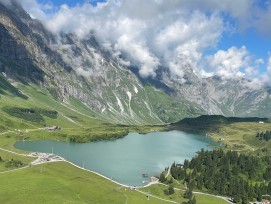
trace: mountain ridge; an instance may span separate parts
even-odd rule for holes
[[[31,18],[16,1],[12,1],[12,6],[8,8],[0,3],[0,38],[1,42],[0,49],[0,70],[12,84],[20,90],[20,83],[30,85],[35,84],[48,90],[51,96],[59,103],[69,106],[75,98],[81,106],[86,107],[98,117],[110,122],[128,124],[159,124],[175,122],[187,117],[194,117],[205,114],[214,114],[245,117],[254,116],[271,117],[271,98],[268,89],[256,89],[246,86],[247,80],[225,80],[213,77],[200,79],[189,64],[183,65],[185,82],[170,77],[166,67],[161,67],[157,78],[141,78],[137,72],[137,68],[119,65],[109,53],[105,52],[96,40],[94,34],[90,33],[88,38],[81,39],[72,33],[63,33],[58,37],[51,33],[37,20]]]

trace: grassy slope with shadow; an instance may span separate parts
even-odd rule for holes
[[[215,115],[211,115],[207,116],[206,115],[196,118],[190,118],[185,119],[173,124],[168,128],[175,129],[183,131],[192,132],[210,136],[215,140],[218,141],[225,146],[226,149],[231,150],[235,150],[245,152],[250,154],[259,155],[266,155],[271,153],[271,141],[266,142],[258,140],[256,137],[257,132],[271,130],[271,124],[268,118],[259,118],[255,117],[251,118],[241,118],[233,117],[227,118],[223,116]],[[261,120],[264,123],[260,123]]]
[[[100,203],[124,203],[135,204],[142,203],[157,204],[168,203],[154,198],[147,200],[146,196],[135,191],[126,189],[104,179],[99,176],[83,170],[81,170],[65,162],[59,162],[57,163],[51,163],[35,166],[17,171],[3,174],[0,174],[0,179],[2,183],[5,183],[5,187],[0,189],[0,203],[25,203],[23,204],[32,203]]]

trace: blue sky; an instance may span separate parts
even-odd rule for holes
[[[232,34],[225,33],[218,44],[217,49],[221,49],[225,50],[234,45],[235,46],[240,47],[244,45],[245,47],[246,45],[247,50],[252,53],[253,57],[258,58],[266,59],[266,61],[269,57],[269,54],[268,54],[271,50],[271,38],[268,37],[252,29],[249,29],[245,31]],[[266,71],[266,64],[267,66],[266,62],[260,66],[260,72],[262,73]],[[214,50],[211,51],[214,52]]]
[[[116,55],[116,60],[125,65],[136,64],[142,76],[148,76],[155,77],[158,65],[167,66],[172,74],[182,78],[183,73],[181,68],[185,63],[189,63],[200,74],[204,76],[219,75],[226,78],[242,77],[268,82],[271,77],[271,64],[270,49],[271,41],[271,28],[269,24],[271,20],[271,5],[269,0],[247,0],[239,1],[217,0],[147,0],[72,0],[22,0],[22,4],[33,17],[38,18],[54,33],[65,32],[74,32],[80,37],[86,37],[92,29],[95,33],[99,43]],[[103,7],[96,8],[97,2],[102,2]],[[54,5],[53,9],[44,5]],[[69,7],[59,7],[64,4]]]

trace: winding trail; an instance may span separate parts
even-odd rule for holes
[[[14,131],[8,131],[0,133],[0,135],[4,135],[4,134],[16,132]]]
[[[33,128],[35,129],[31,129],[19,130],[9,130],[5,132],[0,133],[0,135],[4,135],[10,133],[15,133],[27,131],[28,132],[39,130],[44,130],[44,128]]]
[[[0,150],[10,153],[21,156],[33,157],[37,157],[30,154],[22,154],[12,151],[6,149],[0,148]]]
[[[154,195],[144,192],[138,189],[135,189],[135,191],[136,191],[150,197],[152,197],[163,201],[173,203],[177,203],[178,204],[178,202],[170,200],[164,199]]]
[[[7,173],[10,172],[16,171],[27,168],[30,166],[28,165],[20,168],[18,168],[14,169],[1,172],[0,173],[1,174]]]

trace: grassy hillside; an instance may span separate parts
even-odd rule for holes
[[[110,203],[114,204],[125,203],[134,204],[143,203],[153,203],[157,204],[168,203],[168,202],[160,200],[151,196],[149,200],[147,199],[146,195],[133,190],[129,190],[123,187],[117,185],[89,172],[77,168],[65,162],[58,162],[56,163],[50,163],[31,167],[8,173],[0,174],[0,179],[2,183],[5,183],[5,187],[0,189],[0,203],[7,203],[11,204],[20,202],[25,204],[30,203]],[[214,200],[219,203],[224,204],[223,200],[204,195],[195,196],[201,201],[197,202],[201,204],[206,204]],[[158,196],[160,195],[154,192],[149,192],[153,195]],[[169,197],[161,196],[162,198],[171,200]]]
[[[143,133],[164,128],[159,126],[127,126],[118,124],[115,122],[96,114],[78,100],[71,98],[62,103],[54,99],[48,90],[42,88],[34,84],[11,84],[0,73],[0,112],[1,116],[0,121],[0,134],[2,134],[6,137],[14,137],[10,141],[1,145],[2,147],[8,144],[10,149],[13,141],[20,139],[52,139],[77,142],[86,142],[107,139],[112,139],[122,137],[128,134],[128,132],[135,131]],[[44,127],[57,126],[62,129],[54,132],[45,130]],[[19,89],[15,87],[21,87]]]
[[[172,124],[170,128],[184,131],[193,132],[199,133],[204,135],[211,136],[215,140],[221,143],[227,149],[240,151],[252,154],[261,155],[267,155],[271,153],[271,142],[267,141],[259,140],[256,136],[258,132],[264,132],[271,129],[271,124],[268,118],[256,118],[258,117],[250,118],[237,118],[233,117],[229,118],[222,116],[213,115],[215,116],[201,116],[197,118],[192,119],[185,119],[177,123]]]
[[[148,201],[145,195],[131,190],[127,190],[98,176],[82,170],[77,169],[69,164],[62,162],[50,163],[43,165],[35,166],[17,171],[1,174],[0,175],[0,179],[3,185],[5,182],[5,187],[0,189],[0,203],[54,203],[123,203],[127,202],[132,204],[143,203],[167,203],[154,198],[153,198]]]
[[[94,113],[78,100],[72,98],[62,103],[56,101],[48,91],[33,84],[10,84],[2,75],[0,78],[0,112],[1,116],[0,121],[0,147],[12,150],[18,152],[24,152],[15,149],[13,146],[16,140],[51,139],[68,141],[85,142],[107,139],[112,139],[125,136],[129,131],[146,132],[165,129],[161,126],[129,126],[111,123],[104,118]],[[1,182],[5,184],[5,188],[0,188],[0,203],[41,203],[153,203],[164,203],[166,202],[152,197],[148,201],[146,195],[139,192],[128,190],[110,182],[94,174],[79,169],[65,162],[59,162],[57,163],[50,163],[29,167],[12,172],[0,173],[0,177]],[[265,130],[271,127],[267,120],[263,119],[264,124],[259,124],[257,117],[246,122],[237,118],[210,117],[202,116],[198,120],[190,119],[186,119],[181,122],[172,125],[171,128],[189,131],[199,131],[202,133],[208,133],[218,140],[222,137],[224,138],[223,143],[232,148],[237,144],[244,143],[244,146],[237,146],[243,151],[252,151],[251,148],[264,147],[271,144],[260,141],[255,144],[254,132],[261,130]],[[7,166],[6,162],[12,160],[17,160],[22,162],[23,167],[34,158],[16,155],[0,150],[0,155],[3,160],[0,164],[0,172],[3,172],[17,167]],[[173,197],[164,194],[164,187],[160,186],[152,186],[142,190],[164,199],[180,202],[185,201],[182,196],[183,192],[177,190]],[[225,203],[220,199],[205,195],[196,195],[199,204],[220,203]],[[160,101],[162,105],[168,103],[166,96],[156,95],[153,90],[148,93],[153,95],[149,97],[156,97]],[[58,126],[62,129],[52,132],[43,128],[50,126]],[[183,104],[176,102],[178,108],[182,109],[186,109]],[[20,86],[20,90],[16,88]],[[180,116],[184,113],[180,112]]]
[[[161,90],[160,90],[146,84],[145,88],[153,108],[157,114],[164,122],[169,123],[173,121],[177,121],[181,119],[181,118],[194,117],[200,115],[204,113],[204,111],[199,109],[196,104],[191,104],[191,102],[186,101],[182,101],[175,99],[166,93]]]

